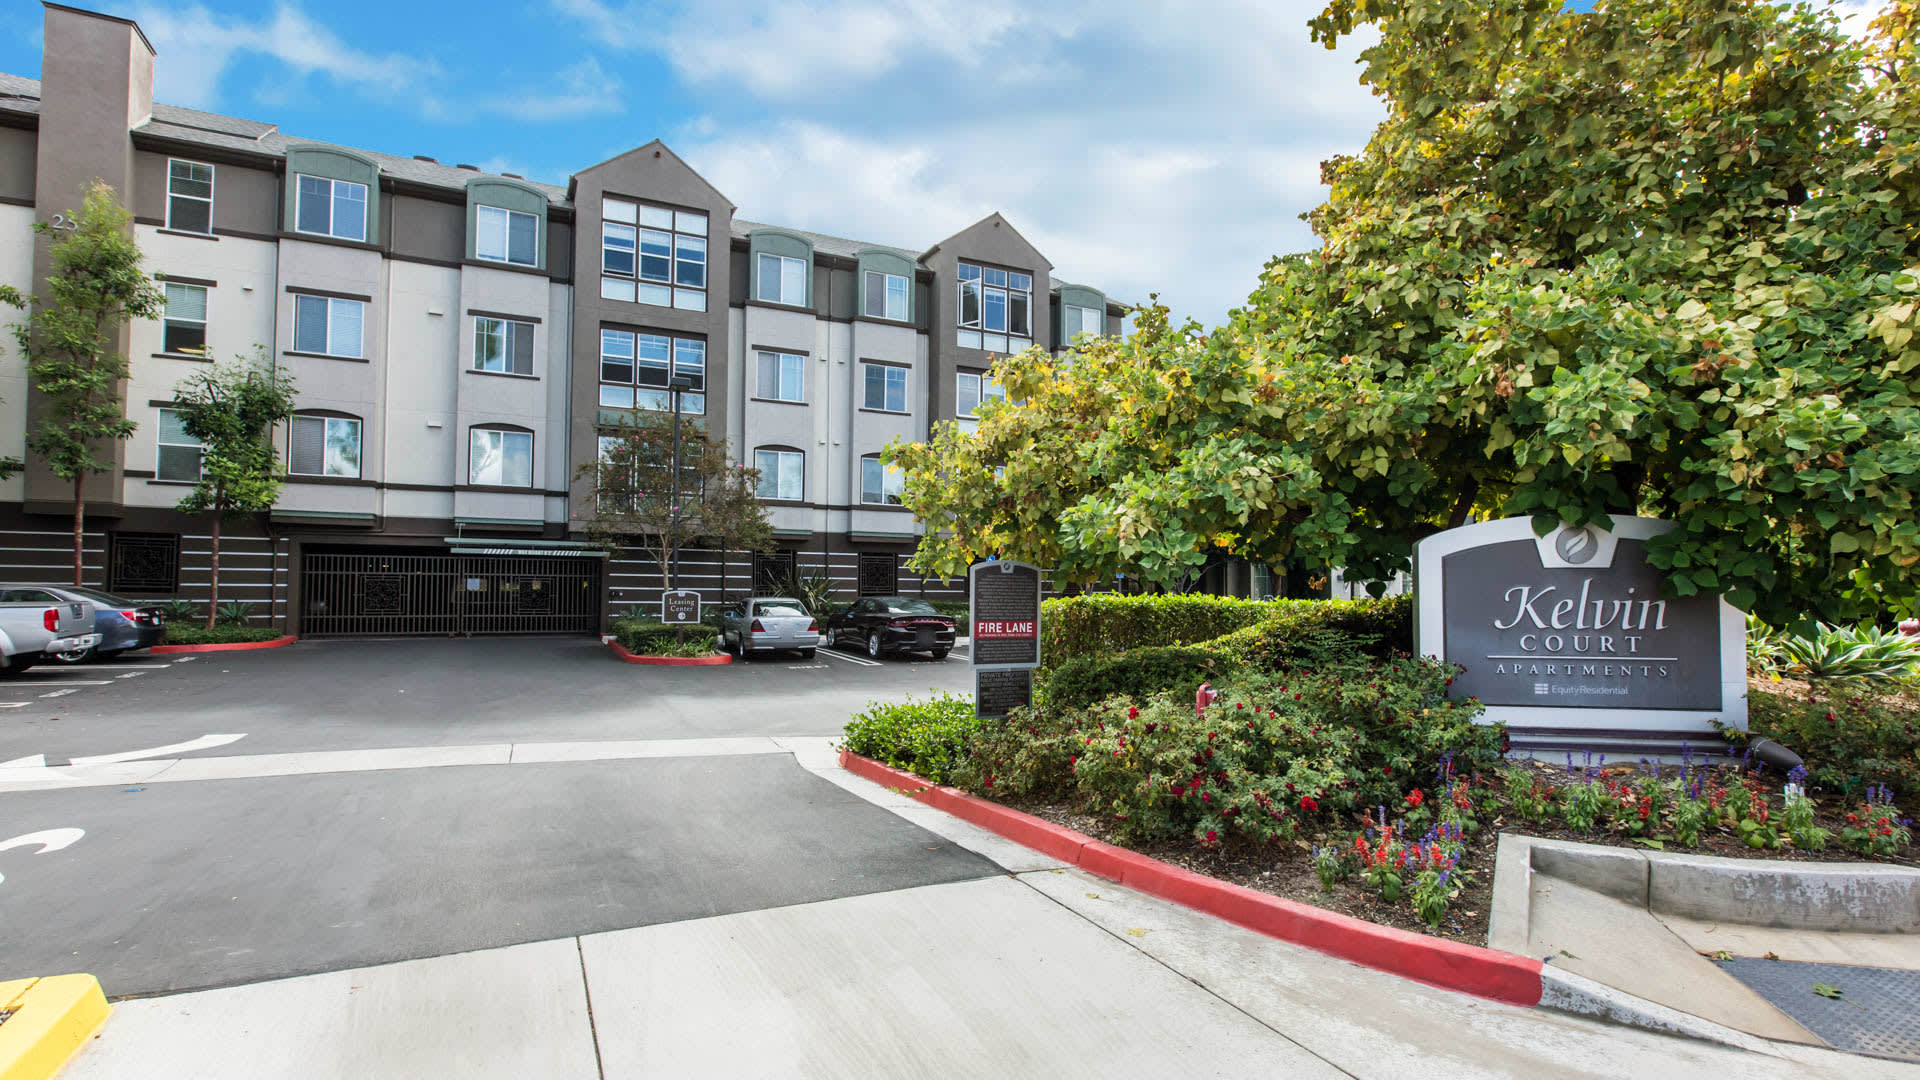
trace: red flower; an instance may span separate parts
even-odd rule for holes
[[[1203,792],[1201,796],[1202,802],[1205,803],[1210,804],[1211,800],[1211,793]]]
[[[1410,807],[1419,807],[1424,800],[1424,794],[1420,789],[1416,788],[1407,796],[1405,800]]]
[[[1071,756],[1070,759],[1070,766],[1077,766],[1077,756]]]
[[[1383,766],[1383,776],[1392,776],[1392,769],[1391,765]]]
[[[1236,710],[1241,710],[1245,708],[1244,702],[1236,702],[1235,705]]]
[[[1313,812],[1318,810],[1319,806],[1318,802],[1310,796],[1303,796],[1299,801],[1300,809],[1304,812]]]
[[[1157,728],[1157,723],[1149,723],[1145,728],[1145,733],[1150,734],[1154,732]]]
[[[1139,711],[1137,707],[1130,707],[1128,713],[1129,719],[1134,719],[1138,717]]]
[[[1211,844],[1217,842],[1217,831],[1209,829],[1206,834],[1206,843]]]
[[[1185,792],[1185,785],[1177,783],[1171,783],[1170,788],[1171,794],[1177,797],[1183,796]]]

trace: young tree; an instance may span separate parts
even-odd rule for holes
[[[690,419],[683,419],[679,445],[680,475],[677,496],[672,481],[674,422],[669,414],[645,414],[631,424],[602,436],[598,462],[581,467],[580,475],[592,481],[595,500],[594,513],[584,531],[611,550],[628,549],[640,551],[657,565],[663,582],[670,581],[677,553],[701,537],[712,537],[726,548],[760,550],[769,543],[772,531],[755,493],[759,471],[729,464],[724,443],[711,437]]]
[[[201,442],[201,475],[195,488],[177,504],[180,510],[191,513],[211,512],[211,587],[206,627],[214,628],[219,600],[221,534],[224,519],[270,510],[279,495],[282,474],[276,447],[270,436],[273,428],[292,415],[296,402],[292,376],[274,366],[265,347],[256,347],[255,355],[190,376],[175,387],[175,401],[186,432]]]
[[[1128,570],[1170,585],[1218,550],[1267,562],[1342,566],[1371,579],[1404,568],[1415,540],[1473,516],[1531,515],[1540,529],[1650,513],[1680,525],[1648,546],[1675,594],[1718,593],[1774,622],[1858,619],[1887,595],[1920,591],[1920,407],[1920,106],[1912,63],[1916,0],[1894,0],[1866,42],[1849,41],[1827,13],[1760,0],[1600,0],[1592,14],[1565,13],[1561,0],[1334,0],[1312,27],[1327,44],[1370,27],[1363,77],[1389,109],[1363,154],[1326,163],[1329,200],[1310,215],[1321,250],[1271,262],[1245,306],[1211,334],[1147,308],[1132,339],[1083,346],[1071,367],[1035,352],[1003,362],[997,373],[1016,404],[992,408],[973,437],[953,432],[891,453],[908,472],[906,500],[930,525],[917,565],[952,574],[977,555],[1002,553],[1055,565],[1069,580]]]
[[[82,585],[85,477],[112,469],[112,456],[98,453],[99,442],[129,438],[137,425],[126,417],[119,384],[129,376],[129,359],[113,345],[126,320],[156,318],[164,308],[164,293],[140,268],[142,256],[130,233],[131,214],[119,204],[111,187],[97,180],[87,191],[82,209],[71,217],[72,229],[55,231],[51,222],[35,222],[36,232],[58,236],[51,247],[52,271],[30,299],[11,287],[0,286],[0,301],[29,311],[27,317],[12,327],[19,349],[27,356],[30,380],[41,396],[39,413],[26,440],[28,450],[45,458],[53,474],[73,483],[73,584]]]

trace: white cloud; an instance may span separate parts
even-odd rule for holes
[[[492,98],[476,103],[481,110],[532,122],[572,119],[595,114],[617,113],[624,110],[622,80],[605,70],[597,59],[590,56],[560,71],[556,87],[542,91],[527,91]]]
[[[1867,35],[1870,23],[1886,10],[1889,0],[1832,0],[1831,9],[1840,19],[1842,31],[1858,39]]]
[[[987,21],[984,38],[944,22],[936,32],[970,41],[966,48],[914,38],[892,56],[864,60],[878,33],[801,71],[838,88],[820,100],[770,77],[748,77],[746,57],[775,58],[768,31],[783,17],[778,7],[762,21],[716,19],[703,41],[710,71],[732,67],[734,79],[710,86],[703,116],[677,134],[676,150],[739,205],[741,216],[920,250],[999,209],[1054,263],[1056,276],[1101,287],[1117,300],[1142,301],[1156,291],[1179,313],[1215,323],[1244,300],[1268,258],[1317,245],[1299,215],[1321,202],[1320,161],[1362,149],[1382,108],[1357,81],[1356,44],[1332,53],[1309,41],[1304,21],[1320,2],[1240,0],[1078,0],[1045,7],[1045,24]],[[820,26],[839,26],[866,15],[865,0],[811,5]],[[624,26],[632,17],[593,0],[557,0],[580,14],[591,8]],[[978,43],[1002,32],[1012,36],[984,53]],[[665,48],[639,35],[636,47]]]
[[[134,15],[162,58],[156,65],[156,99],[170,103],[208,109],[218,106],[220,80],[237,54],[258,54],[278,62],[302,77],[317,75],[371,97],[396,100],[409,95],[415,105],[430,115],[440,103],[419,89],[437,73],[430,63],[397,53],[375,54],[355,49],[294,6],[281,4],[260,21],[250,22],[194,4],[185,6],[138,5]]]
[[[592,38],[612,47],[660,52],[684,79],[695,84],[741,86],[760,96],[789,98],[798,95],[814,99],[844,87],[885,77],[924,58],[969,69],[991,69],[1003,79],[1010,64],[1030,43],[1015,36],[1037,32],[1036,21],[1012,0],[975,0],[967,5],[933,0],[778,0],[707,0],[699,3],[633,2],[615,5],[603,0],[552,0],[555,9],[586,24]]]

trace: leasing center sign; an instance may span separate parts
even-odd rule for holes
[[[1460,528],[1429,537],[1416,548],[1417,643],[1420,652],[1462,665],[1449,694],[1476,697],[1488,706],[1488,718],[1506,721],[1520,744],[1530,732],[1593,728],[1678,738],[1710,731],[1712,720],[1744,728],[1744,619],[1717,596],[1670,597],[1662,594],[1662,573],[1646,562],[1646,542],[1672,525],[1658,520],[1618,518],[1611,529],[1561,527],[1543,537],[1535,536],[1528,519],[1508,519]]]

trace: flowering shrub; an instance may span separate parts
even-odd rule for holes
[[[1855,810],[1846,815],[1846,824],[1840,831],[1840,840],[1848,847],[1863,854],[1889,857],[1910,843],[1912,819],[1900,817],[1890,789],[1883,784],[1868,788],[1866,797]]]
[[[1886,695],[1855,689],[1842,689],[1808,698],[1766,691],[1756,684],[1748,693],[1751,736],[1772,738],[1804,755],[1812,783],[1825,790],[1843,791],[1869,784],[1885,784],[1896,794],[1910,799],[1920,797],[1920,691],[1909,687]],[[1729,740],[1743,739],[1743,733],[1728,731]]]
[[[972,700],[951,694],[938,694],[925,701],[873,702],[846,725],[843,747],[851,752],[906,770],[937,783],[946,783],[957,763],[964,759],[978,722]]]

